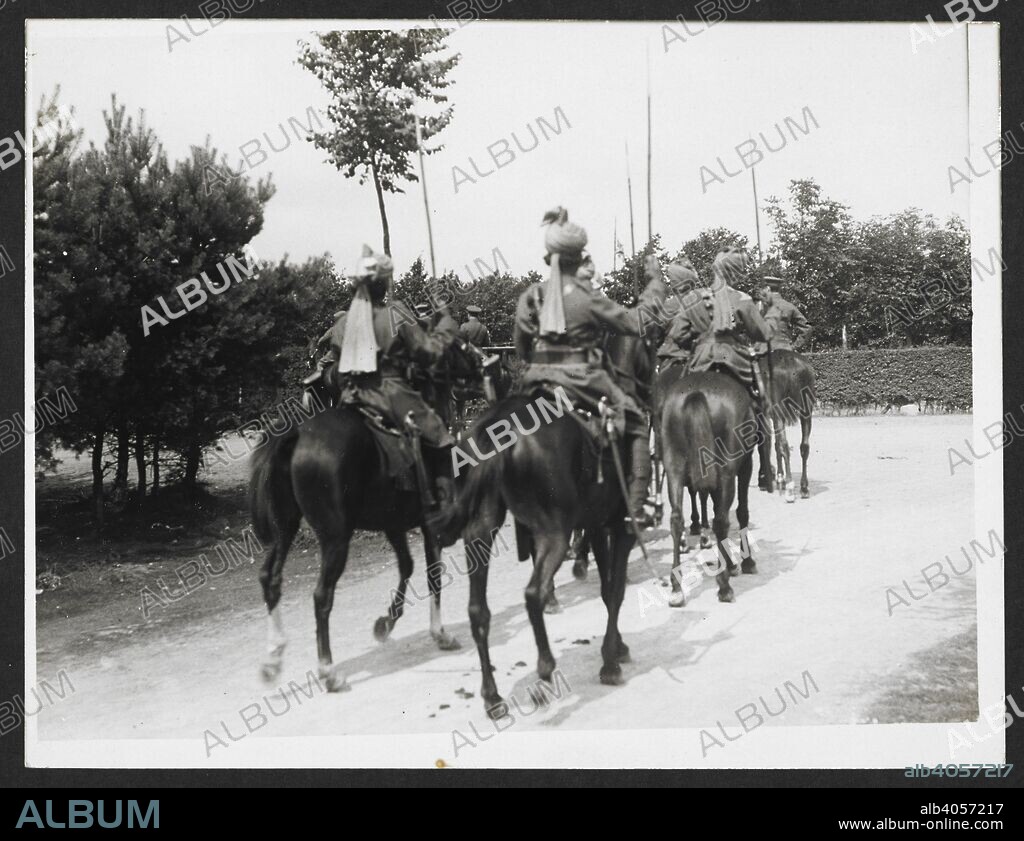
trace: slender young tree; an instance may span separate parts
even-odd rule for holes
[[[308,140],[327,153],[329,161],[348,178],[357,178],[360,185],[371,179],[375,189],[382,226],[384,252],[391,255],[391,241],[384,197],[385,192],[402,193],[401,182],[418,182],[412,159],[418,151],[414,107],[417,102],[431,103],[441,111],[420,116],[424,154],[434,154],[444,147],[429,144],[450,122],[454,110],[443,92],[452,84],[448,76],[461,57],[457,54],[446,54],[448,29],[416,29],[404,32],[369,30],[319,33],[316,45],[301,42],[298,62],[317,77],[332,98],[327,110],[329,131],[313,133]]]

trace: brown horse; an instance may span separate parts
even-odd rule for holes
[[[460,475],[458,501],[454,514],[440,531],[445,543],[462,534],[470,573],[469,619],[481,662],[482,678],[481,692],[488,715],[495,720],[508,712],[494,682],[488,644],[490,616],[486,598],[487,576],[493,539],[509,511],[516,520],[517,532],[527,531],[537,559],[524,598],[538,649],[537,672],[543,680],[550,681],[555,665],[544,622],[544,607],[554,589],[553,578],[567,555],[572,529],[582,526],[587,531],[600,573],[601,593],[608,615],[602,650],[601,683],[616,685],[623,681],[620,663],[629,661],[629,651],[618,630],[618,616],[625,590],[627,558],[635,540],[624,521],[627,507],[615,478],[616,469],[608,451],[596,452],[592,437],[571,411],[549,414],[550,396],[541,405],[540,396],[516,394],[498,403],[476,421],[468,438],[476,447],[491,448],[484,433],[491,434],[495,452]],[[511,445],[498,452],[492,429],[510,429],[513,423],[522,432]],[[628,449],[618,442],[619,458],[628,472]],[[547,422],[537,418],[536,405]]]
[[[390,475],[364,415],[356,408],[344,405],[329,408],[282,436],[275,436],[254,452],[251,465],[250,500],[253,522],[258,539],[269,545],[260,575],[268,616],[268,654],[261,667],[265,680],[273,680],[280,672],[286,640],[278,608],[285,559],[304,516],[318,538],[321,558],[320,576],[314,594],[319,672],[332,692],[347,688],[344,677],[333,667],[329,636],[329,622],[336,585],[346,567],[350,539],[356,529],[383,532],[397,555],[400,580],[387,613],[376,620],[373,633],[380,642],[387,638],[402,615],[414,564],[406,536],[409,530],[419,528],[423,534],[430,599],[430,634],[441,650],[459,649],[459,642],[444,630],[439,603],[443,570],[439,546],[426,526],[421,494]],[[434,475],[446,468],[451,458],[449,452],[425,449],[423,458],[432,460]],[[336,396],[320,381],[328,406]],[[453,351],[445,357],[447,361],[457,357]]]
[[[660,516],[657,511],[664,471],[664,459],[661,422],[662,413],[665,397],[673,387],[686,373],[686,366],[682,362],[662,366],[655,381],[654,392],[654,413],[653,424],[656,494],[656,518],[660,521]],[[690,536],[700,536],[700,549],[708,549],[711,545],[708,512],[709,493],[699,492],[694,488],[688,487],[691,509],[691,518],[689,532]],[[691,550],[688,542],[683,540],[680,548],[683,555]],[[684,518],[681,506],[678,513],[673,511],[672,518]]]
[[[778,463],[778,480],[780,492],[784,491],[787,503],[795,503],[795,489],[790,467],[790,447],[787,439],[786,426],[799,422],[801,429],[801,442],[800,449],[802,461],[801,498],[809,498],[807,467],[813,410],[816,402],[816,378],[812,367],[806,358],[791,349],[772,350],[771,361],[769,394],[769,412]],[[768,476],[772,471],[769,447],[767,467]]]
[[[669,387],[663,397],[661,426],[667,482],[672,510],[673,562],[671,607],[683,607],[687,601],[681,585],[682,500],[684,487],[710,495],[714,506],[713,528],[721,560],[717,576],[719,601],[732,602],[735,597],[728,579],[737,569],[726,544],[729,532],[729,514],[733,502],[738,496],[737,517],[740,528],[743,573],[756,573],[756,564],[751,553],[747,530],[749,521],[748,494],[753,465],[752,454],[756,447],[766,447],[750,394],[740,382],[727,373],[713,370],[683,376]]]

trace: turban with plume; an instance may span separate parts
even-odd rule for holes
[[[550,277],[545,285],[544,298],[539,319],[539,331],[541,335],[556,334],[564,334],[566,329],[560,260],[562,256],[579,259],[588,241],[587,233],[583,228],[568,221],[568,213],[564,208],[560,207],[547,213],[544,218],[545,232],[545,247],[550,257]]]
[[[712,329],[716,332],[725,332],[734,328],[734,311],[728,287],[736,284],[744,277],[749,261],[746,251],[737,247],[728,247],[719,252],[713,264],[713,278],[711,286],[713,294],[714,309]]]
[[[377,357],[379,349],[374,330],[372,301],[369,289],[370,283],[376,281],[390,282],[393,272],[392,259],[386,255],[377,254],[365,244],[353,280],[356,287],[356,293],[347,314],[338,370],[343,373],[359,373],[376,372],[378,363]]]

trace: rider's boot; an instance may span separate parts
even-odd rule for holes
[[[645,510],[644,505],[647,499],[652,472],[652,468],[648,434],[630,435],[626,439],[630,454],[630,474],[628,488],[629,495],[628,506],[631,517],[639,529],[653,528],[654,523],[653,517]]]

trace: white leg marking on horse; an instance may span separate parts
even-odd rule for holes
[[[432,597],[430,600],[430,630],[432,635],[437,636],[442,635],[444,631],[441,614],[441,610],[437,600]]]
[[[277,605],[268,615],[268,653],[273,656],[280,656],[285,646],[287,641],[280,612],[280,605]]]

